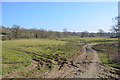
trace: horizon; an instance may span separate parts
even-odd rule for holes
[[[3,2],[2,5],[2,15],[3,13],[2,20],[3,20],[1,25],[7,27],[11,27],[15,24],[25,28],[27,29],[34,28],[38,29],[42,28],[46,30],[60,31],[61,32],[65,27],[68,31],[73,32],[81,32],[85,31],[92,32],[98,32],[98,29],[101,29],[105,31],[105,32],[109,32],[109,29],[115,24],[112,20],[113,17],[114,19],[117,15],[118,17],[118,3],[116,2],[49,2],[51,3],[47,2]]]

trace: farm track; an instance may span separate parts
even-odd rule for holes
[[[99,58],[96,52],[97,51],[94,51],[91,47],[95,45],[98,45],[96,44],[88,44],[84,46],[83,47],[83,53],[73,59],[73,60],[66,63],[65,62],[62,68],[60,68],[60,65],[55,64],[52,70],[42,73],[40,72],[35,72],[36,67],[39,62],[40,61],[36,61],[36,60],[32,62],[30,66],[26,67],[25,68],[21,70],[17,70],[11,73],[4,75],[2,76],[5,77],[11,78],[16,77],[27,77],[44,78],[120,78],[120,74],[116,74],[115,71],[120,72],[120,70],[118,69],[113,68],[102,63]],[[20,52],[24,52],[28,54],[32,54],[40,56],[41,56],[43,55],[40,55],[33,53],[22,51]],[[21,74],[19,73],[26,73],[26,74],[19,75]],[[56,61],[52,60],[52,62],[56,63]],[[48,57],[49,56],[42,56],[44,57]],[[33,73],[31,74],[27,75],[29,74],[28,73]],[[59,63],[58,61],[57,63]]]
[[[44,78],[120,78],[120,74],[118,75],[114,73],[110,73],[113,72],[117,71],[116,70],[120,72],[120,70],[113,68],[104,64],[103,65],[99,58],[97,54],[91,47],[97,44],[89,44],[87,45],[86,45],[82,48],[85,50],[84,53],[77,57],[76,60],[74,60],[72,65],[70,65],[66,64],[63,69],[59,70],[56,69],[56,68],[51,71],[48,74],[47,72],[45,77],[44,75]]]

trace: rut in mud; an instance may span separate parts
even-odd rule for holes
[[[60,70],[60,66],[58,65],[54,65],[53,69],[49,71],[42,73],[44,72],[40,73],[42,72],[36,72],[35,70],[36,66],[37,65],[33,63],[37,63],[39,62],[34,62],[29,66],[25,68],[22,70],[18,70],[14,72],[13,72],[2,76],[5,77],[11,78],[18,77],[27,77],[42,78],[120,78],[120,75],[118,74],[116,74],[112,73],[116,71],[120,72],[120,70],[113,68],[102,63],[99,58],[96,51],[94,51],[91,47],[97,44],[88,44],[84,46],[83,47],[83,53],[73,59],[74,60],[67,62],[69,63],[64,64],[64,65]],[[20,75],[20,73],[28,73],[24,75]],[[28,74],[30,73],[32,72],[32,74]]]
[[[77,57],[76,60],[74,60],[72,65],[66,64],[63,69],[59,70],[55,68],[56,69],[54,69],[48,73],[45,74],[47,75],[43,77],[48,78],[119,78],[120,76],[116,74],[111,73],[110,71],[114,71],[113,72],[116,70],[120,71],[120,70],[112,68],[112,67],[102,64],[102,63],[99,58],[96,52],[97,51],[95,51],[91,48],[93,45],[97,45],[95,44],[88,44],[83,47],[84,53]]]

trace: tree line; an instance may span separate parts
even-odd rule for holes
[[[74,32],[76,31],[72,32],[66,31],[68,30],[64,28],[63,31],[63,32],[49,30],[49,31],[42,29],[28,29],[20,28],[22,27],[18,25],[14,25],[10,28],[7,28],[3,26],[0,27],[0,29],[3,31],[1,32],[0,33],[2,36],[2,40],[10,40],[17,39],[28,38],[26,39],[35,38],[61,38],[76,37],[82,37],[80,38],[87,37],[113,37],[114,33],[106,32],[105,32],[101,29],[99,29],[97,33],[89,33],[88,31],[78,32]]]

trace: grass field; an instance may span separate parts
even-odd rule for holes
[[[84,44],[92,42],[110,42],[118,40],[116,39],[118,38],[110,39],[112,38],[107,38],[101,37],[103,38],[68,38],[52,39],[24,39],[14,40],[2,41],[2,49],[3,69],[2,74],[6,74],[7,73],[16,70],[14,69],[19,69],[24,67],[30,65],[30,64],[33,60],[41,62],[42,67],[40,68],[44,71],[47,65],[47,69],[51,69],[54,64],[53,60],[57,62],[59,66],[60,65],[63,65],[65,63],[71,58],[77,54],[75,53],[79,51],[77,50],[83,49],[81,48]]]
[[[115,43],[109,43],[97,45],[92,48],[96,50],[100,53],[98,54],[102,62],[108,65],[115,67],[120,67],[120,64],[118,62],[118,57],[117,59],[118,55],[118,43],[114,42]]]
[[[92,38],[88,37],[86,38],[63,38],[58,40],[73,42],[80,43],[95,43],[108,42],[118,41],[118,38],[113,38],[99,37],[90,37]]]
[[[60,62],[61,60],[61,64],[64,60],[65,59],[67,59],[76,54],[73,54],[81,48],[75,44],[69,43],[71,42],[63,41],[54,40],[46,39],[20,39],[22,40],[17,40],[3,41],[2,44],[3,44],[2,48],[3,52],[2,50],[2,55],[3,61],[2,61],[4,65],[3,65],[3,74],[10,72],[16,69],[22,68],[22,67],[30,65],[31,61],[32,63],[32,58],[35,58],[37,62],[37,60],[42,61],[43,65],[48,65],[50,68],[52,65],[51,58],[54,59],[58,60]],[[4,66],[6,65],[7,63],[7,66]],[[48,56],[50,57],[47,57]]]
[[[103,53],[99,53],[99,56],[101,60],[103,63],[113,67],[119,67],[120,69],[120,64],[111,62],[110,61],[108,57],[108,54]]]

